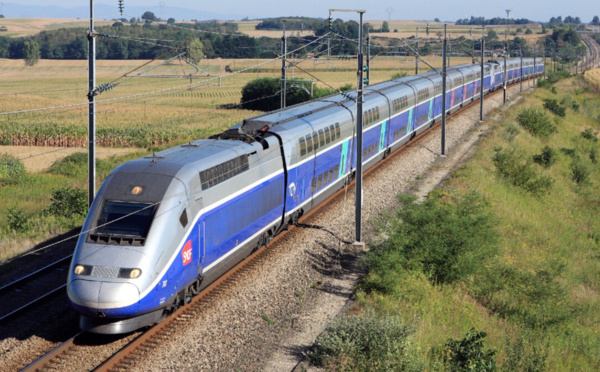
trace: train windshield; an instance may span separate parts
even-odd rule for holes
[[[132,203],[112,201],[106,201],[99,220],[97,229],[95,233],[100,235],[138,237],[143,238],[147,236],[156,208],[155,204]]]

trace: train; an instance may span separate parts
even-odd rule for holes
[[[363,149],[356,149],[356,92],[340,93],[252,117],[211,138],[197,140],[121,164],[106,178],[92,203],[74,252],[67,281],[67,291],[70,304],[80,315],[80,327],[83,331],[100,334],[121,334],[156,324],[254,251],[267,244],[276,235],[349,182],[356,170],[357,151],[362,151],[363,169],[367,170],[442,118],[442,77],[434,71],[373,84],[365,88],[363,102]],[[446,110],[449,115],[480,96],[481,71],[480,65],[461,64],[447,68]],[[484,64],[483,93],[487,94],[502,87],[506,74],[508,83],[538,76],[544,72],[543,60],[525,59],[507,59],[504,74],[504,60],[490,60]]]

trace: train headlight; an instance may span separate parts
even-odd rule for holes
[[[122,278],[126,278],[133,279],[137,278],[141,276],[141,269],[135,268],[123,268],[119,270],[119,277]]]
[[[74,274],[79,275],[90,275],[91,271],[91,266],[85,265],[76,265],[73,270]]]

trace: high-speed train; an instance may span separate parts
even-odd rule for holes
[[[273,236],[346,184],[355,171],[357,151],[362,151],[365,170],[372,166],[442,118],[442,77],[434,71],[371,85],[365,89],[363,109],[363,148],[356,150],[356,93],[337,94],[250,118],[214,137],[195,141],[122,164],[107,177],[92,204],[74,253],[68,278],[68,298],[73,308],[81,314],[79,327],[88,332],[106,334],[124,333],[158,322],[259,247],[268,243]],[[447,68],[446,111],[451,113],[480,96],[481,66],[464,64]],[[539,75],[544,71],[543,61],[524,60],[508,59],[508,83]],[[502,87],[504,78],[504,61],[493,60],[484,64],[484,94]]]

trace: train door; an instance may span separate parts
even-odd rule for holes
[[[205,240],[206,234],[206,228],[204,220],[197,224],[198,228],[198,235],[199,239],[198,248],[198,261],[197,259],[198,274],[201,274],[203,269],[204,263],[205,252],[206,238]]]

